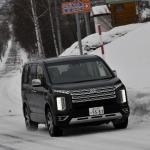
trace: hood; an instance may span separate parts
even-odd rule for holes
[[[52,89],[59,90],[73,90],[84,89],[93,88],[102,87],[109,86],[113,86],[122,82],[121,81],[119,78],[115,77],[116,78],[102,80],[90,81],[77,83],[61,84],[54,85],[53,84]]]

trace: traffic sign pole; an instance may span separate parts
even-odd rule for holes
[[[79,14],[75,14],[76,21],[77,27],[77,34],[79,46],[80,51],[80,55],[83,55],[82,43],[81,38],[81,31],[79,19]]]

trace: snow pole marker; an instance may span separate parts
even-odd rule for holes
[[[98,29],[98,32],[100,36],[99,35],[100,39],[100,45],[102,56],[102,57],[105,61],[105,53],[104,46],[102,38],[102,34],[101,25],[99,24],[97,25]]]

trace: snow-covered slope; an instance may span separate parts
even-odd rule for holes
[[[105,45],[106,59],[106,60],[110,66],[118,72],[118,75],[128,87],[137,90],[150,90],[150,77],[149,79],[150,74],[150,70],[148,69],[150,64],[150,40],[149,42],[150,36],[150,23],[145,23],[147,24],[136,24],[118,27],[108,32],[104,33],[103,34],[103,39],[105,43],[107,41],[111,43]],[[83,48],[87,43],[89,46],[98,45],[99,43],[99,37],[94,34],[90,36],[83,39]],[[79,51],[77,43],[75,43],[62,54],[62,56],[67,55],[78,55]],[[100,49],[96,49],[98,50],[91,52],[91,51],[87,53],[91,54],[101,55],[101,53]]]
[[[107,44],[128,33],[131,31],[135,30],[140,27],[144,25],[142,24],[129,24],[131,25],[127,25],[113,28],[113,29],[107,32],[103,32],[102,35],[103,43],[106,44]],[[100,37],[98,33],[96,33],[91,35],[90,35],[86,37],[83,39],[82,40],[82,44],[84,52],[85,53],[89,52],[90,51],[85,49],[91,48],[91,52],[93,48],[97,48],[99,47],[101,43],[100,42]],[[72,46],[65,50],[60,56],[73,55],[79,55],[79,49],[78,42],[75,42]]]
[[[148,23],[120,38],[107,45],[106,44],[105,50],[106,48],[106,60],[111,66],[113,68],[117,70],[118,74],[128,87],[131,88],[139,90],[146,90],[150,91],[150,69],[148,69],[150,65],[150,40],[149,42],[150,36],[150,23]],[[98,54],[98,51],[95,53]]]

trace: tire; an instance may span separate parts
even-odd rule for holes
[[[123,129],[127,128],[128,124],[128,118],[124,118],[126,119],[122,119],[114,121],[113,124],[115,129]]]
[[[46,122],[48,130],[49,133],[51,137],[60,136],[62,136],[63,132],[60,128],[54,125],[54,122],[52,114],[49,108],[48,108],[46,112]]]
[[[38,123],[34,122],[30,119],[30,115],[29,110],[27,107],[28,106],[25,106],[24,111],[24,115],[26,128],[27,130],[34,131],[38,129]]]

